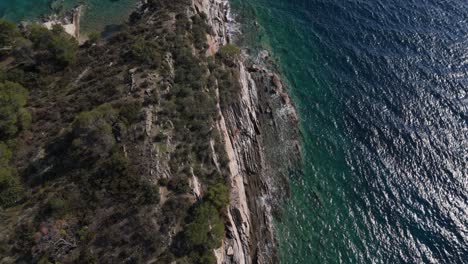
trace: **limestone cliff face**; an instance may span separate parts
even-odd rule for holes
[[[228,212],[228,220],[226,236],[222,247],[215,251],[218,263],[275,263],[279,262],[276,247],[276,241],[273,228],[273,214],[278,208],[283,199],[288,196],[287,180],[289,172],[298,167],[300,158],[299,135],[296,112],[280,78],[269,70],[267,65],[246,63],[247,54],[237,61],[237,66],[240,73],[241,90],[235,103],[222,111],[218,106],[221,117],[217,125],[224,137],[225,148],[229,158],[231,200]],[[211,39],[209,52],[213,53],[221,46],[229,42],[229,5],[227,1],[219,0],[194,0],[194,5],[197,12],[203,12],[207,15],[208,21],[216,35]]]

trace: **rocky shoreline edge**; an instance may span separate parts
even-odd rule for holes
[[[55,25],[60,25],[64,28],[65,32],[74,37],[79,41],[82,42],[80,34],[80,20],[82,15],[83,9],[83,5],[78,5],[70,11],[63,16],[59,16],[55,14],[49,16],[43,20],[42,24],[50,30]]]
[[[279,255],[272,217],[281,211],[280,206],[289,195],[288,182],[289,175],[295,171],[299,174],[301,164],[300,135],[296,110],[279,75],[271,70],[272,66],[267,61],[267,53],[256,63],[249,62],[249,55],[244,52],[237,64],[240,74],[241,91],[236,103],[220,112],[221,117],[217,125],[224,137],[225,148],[229,158],[230,180],[230,204],[228,210],[228,222],[226,226],[226,234],[222,247],[214,251],[218,263],[279,263]],[[209,36],[210,52],[214,53],[218,48],[231,42],[232,38],[232,28],[237,28],[230,14],[230,3],[226,0],[192,0],[197,13],[206,13],[209,24],[215,33],[214,37]]]

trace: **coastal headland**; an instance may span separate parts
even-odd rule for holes
[[[10,33],[4,41],[13,48],[2,52],[0,85],[7,90],[19,90],[24,97],[10,107],[22,106],[17,112],[24,113],[11,119],[24,121],[8,123],[10,133],[0,134],[1,153],[13,153],[3,160],[8,169],[5,173],[9,183],[1,193],[0,263],[26,262],[97,263],[101,262],[154,263],[279,263],[273,216],[281,215],[281,205],[289,195],[288,180],[291,173],[299,173],[301,166],[300,137],[297,114],[285,84],[271,64],[266,51],[257,60],[253,60],[247,50],[236,46],[232,29],[235,25],[228,2],[224,0],[183,0],[179,1],[147,0],[131,15],[127,24],[107,39],[93,38],[85,40],[80,35],[81,5],[64,18],[53,17],[42,26],[32,24],[16,29],[8,23],[4,24]],[[2,199],[7,193],[11,199]]]

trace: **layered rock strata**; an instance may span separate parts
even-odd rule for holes
[[[224,137],[225,148],[229,158],[231,200],[228,212],[228,220],[226,236],[222,247],[215,251],[218,263],[279,263],[276,241],[273,226],[273,215],[279,211],[279,206],[288,195],[288,176],[300,167],[300,155],[298,121],[297,114],[283,83],[277,74],[270,70],[271,66],[266,63],[248,63],[248,55],[244,54],[236,63],[240,74],[241,91],[235,103],[225,109],[218,108],[221,117],[217,125]],[[197,12],[206,14],[215,36],[209,38],[209,53],[213,54],[221,46],[230,42],[231,38],[229,30],[231,24],[229,13],[229,2],[221,0],[194,0],[194,7]]]

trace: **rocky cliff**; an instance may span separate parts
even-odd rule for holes
[[[226,236],[222,247],[215,251],[218,263],[275,263],[279,261],[276,246],[276,240],[273,227],[273,219],[274,211],[278,212],[281,204],[288,195],[288,178],[292,171],[300,169],[300,152],[298,122],[297,114],[283,83],[278,75],[271,70],[272,66],[267,63],[268,55],[264,55],[258,63],[251,63],[248,54],[244,54],[235,62],[239,72],[240,92],[232,105],[222,110],[218,107],[221,117],[217,124],[224,137],[225,148],[229,158],[230,182],[230,204],[228,210],[228,220]],[[235,22],[230,19],[230,10],[228,1],[220,0],[194,0],[195,9],[208,15],[208,24],[217,32],[209,49],[216,53],[217,48],[230,42],[232,36],[229,27],[233,27]]]
[[[233,21],[229,18],[229,3],[221,0],[148,0],[129,18],[129,22],[111,36],[103,40],[95,36],[81,45],[63,29],[56,27],[50,30],[34,23],[17,29],[14,24],[0,21],[0,25],[6,29],[0,42],[10,47],[0,51],[0,99],[5,98],[0,109],[0,263],[3,263],[277,263],[276,241],[273,226],[273,215],[278,215],[280,203],[288,196],[287,180],[291,171],[299,167],[298,131],[295,110],[278,75],[273,72],[265,56],[255,62],[231,42]]]

